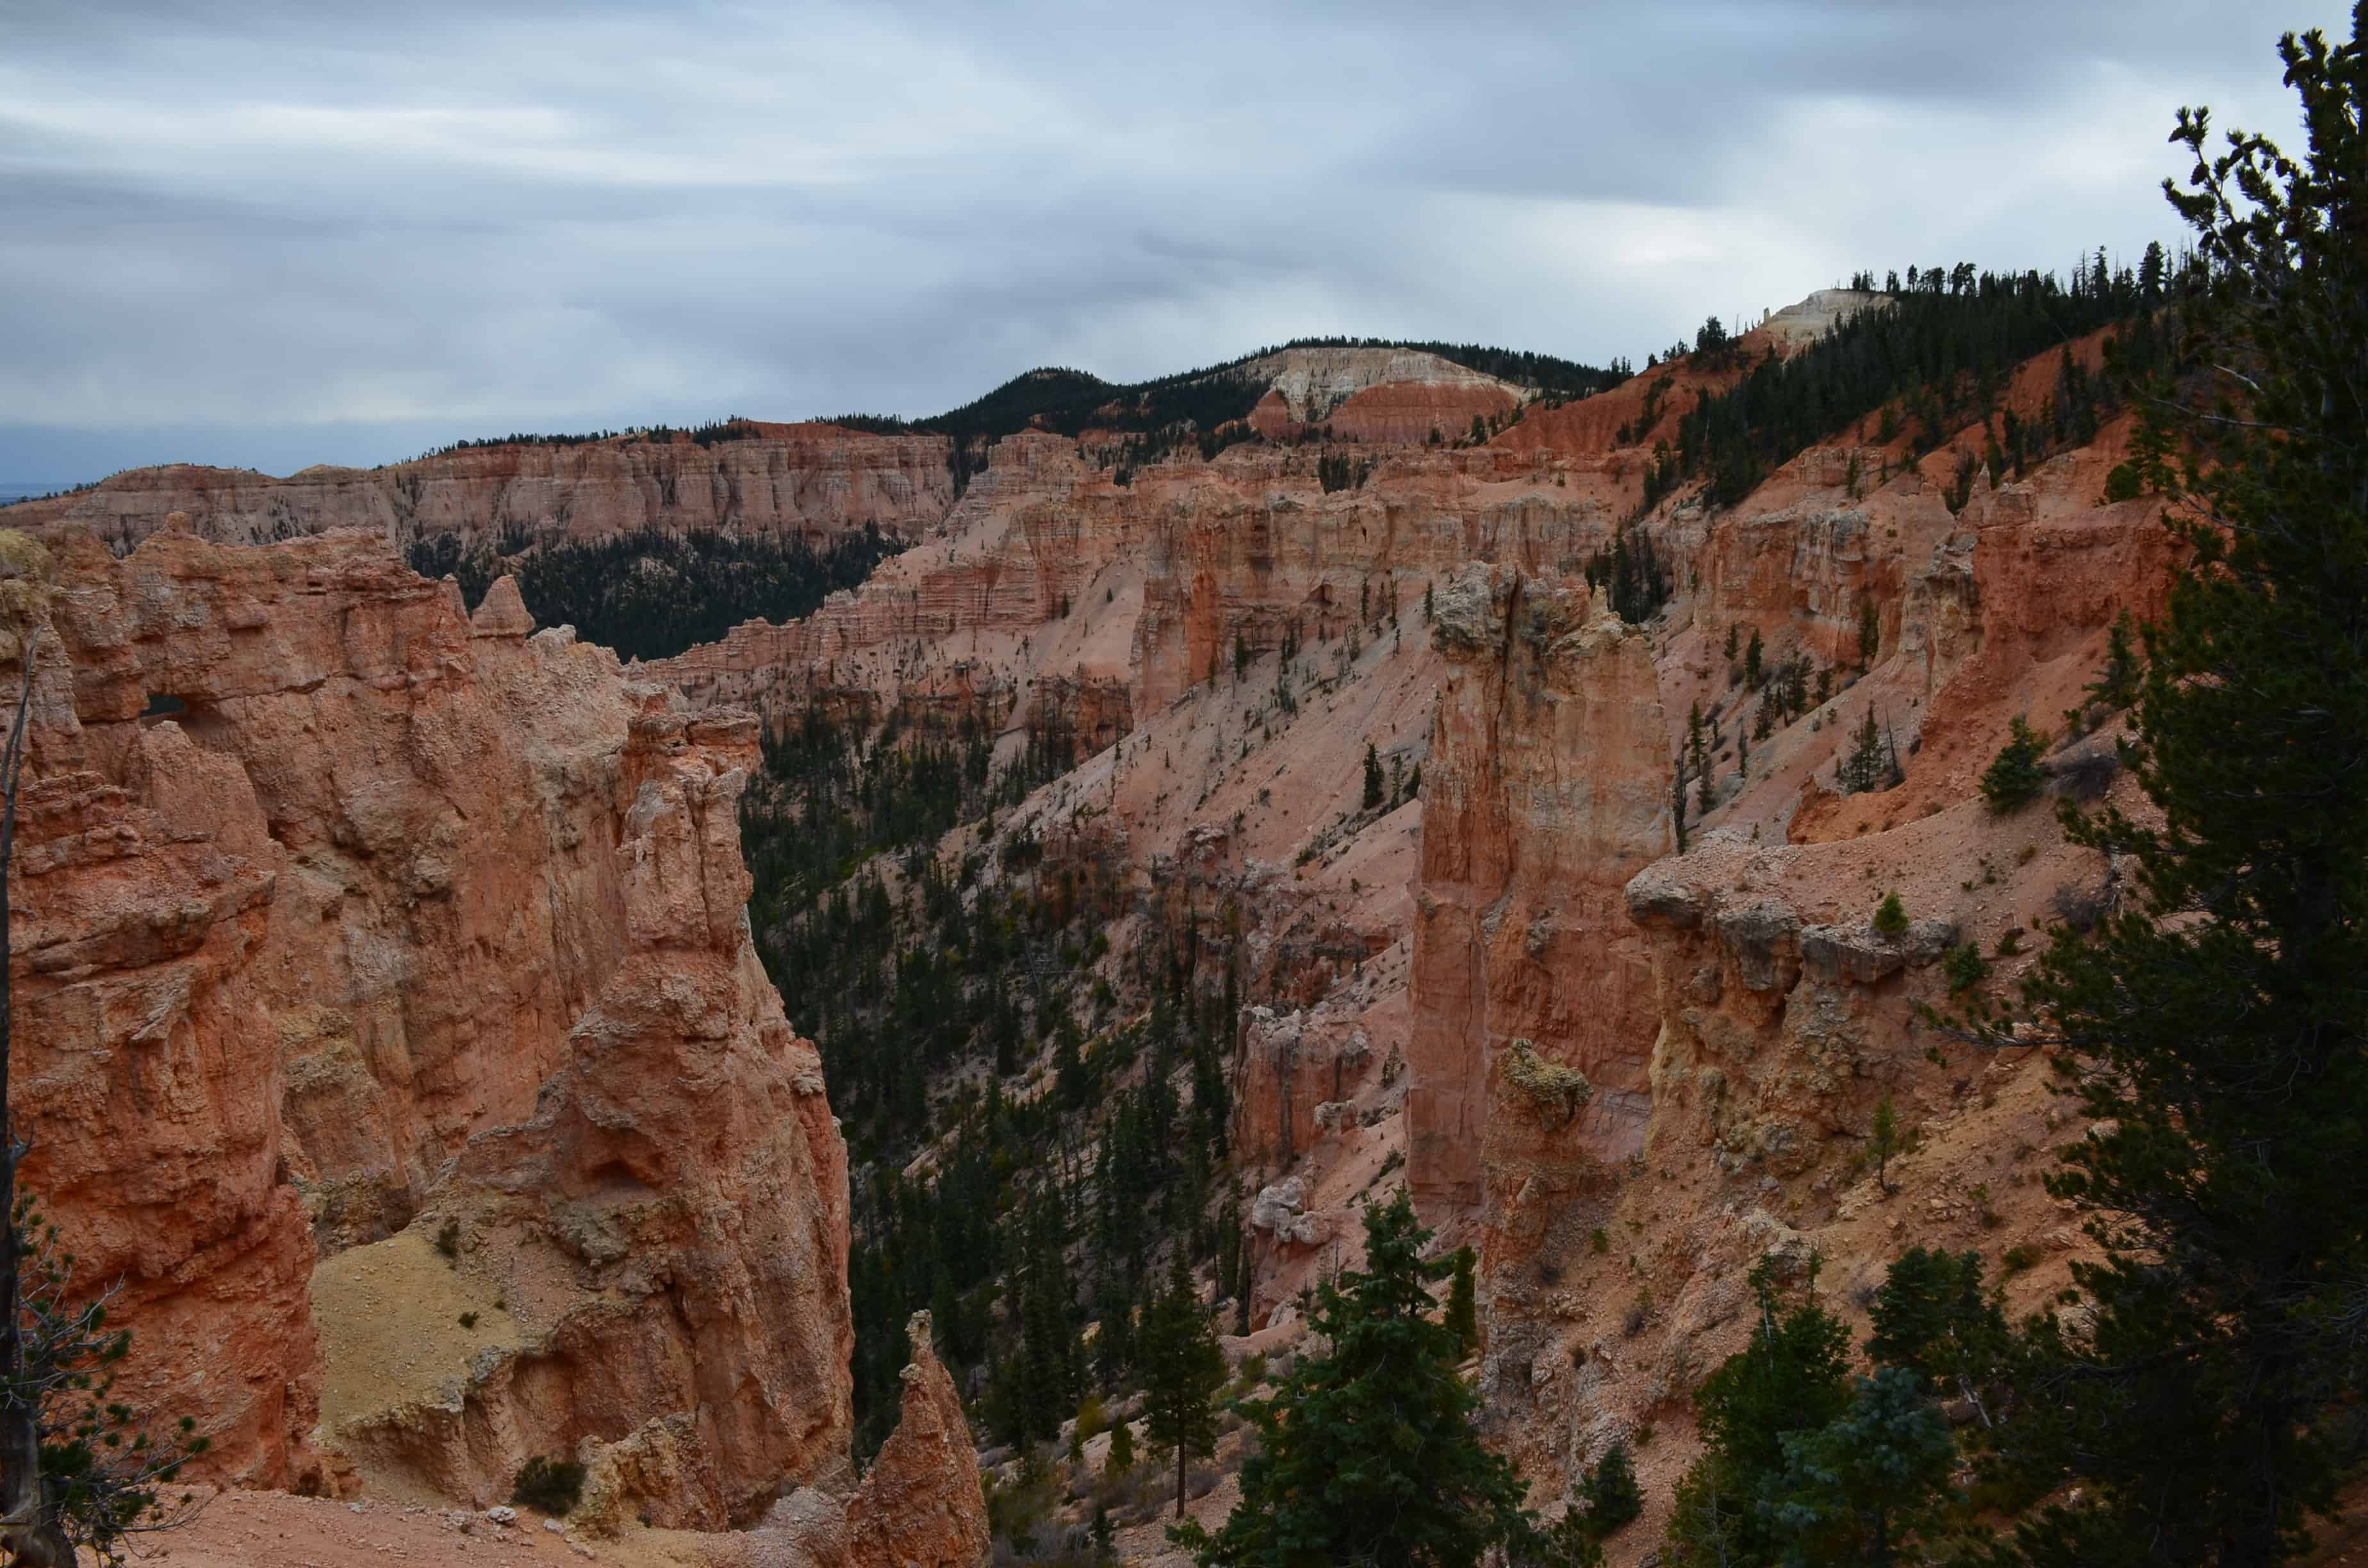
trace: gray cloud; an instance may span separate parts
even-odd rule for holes
[[[1859,267],[1955,261],[2059,267],[2098,243],[2128,254],[2173,229],[2153,185],[2177,164],[2162,142],[2178,104],[2210,101],[2224,120],[2290,128],[2271,45],[2279,25],[2342,27],[2341,6],[2311,0],[2265,22],[2249,0],[1940,5],[1916,0],[1774,0],[1447,9],[1400,4],[1174,9],[1117,5],[571,6],[431,4],[369,8],[186,3],[18,6],[0,13],[0,480],[69,480],[169,457],[287,469],[315,459],[369,462],[484,432],[850,410],[933,413],[1035,363],[1075,363],[1118,379],[1182,369],[1304,332],[1481,338],[1599,360],[1664,346],[1702,318],[1770,309]]]

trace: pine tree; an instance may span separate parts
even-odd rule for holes
[[[1391,1203],[1365,1209],[1367,1266],[1317,1288],[1311,1327],[1331,1349],[1293,1368],[1272,1398],[1245,1405],[1262,1444],[1242,1468],[1242,1501],[1214,1536],[1192,1525],[1170,1532],[1206,1568],[1363,1562],[1382,1568],[1458,1568],[1477,1562],[1491,1546],[1531,1540],[1533,1522],[1520,1508],[1524,1487],[1506,1460],[1486,1449],[1471,1423],[1477,1398],[1456,1373],[1462,1352],[1454,1333],[1431,1316],[1428,1287],[1453,1266],[1421,1258],[1428,1239],[1403,1191]]]
[[[1579,1497],[1586,1506],[1586,1519],[1589,1533],[1600,1539],[1606,1539],[1634,1520],[1643,1511],[1643,1496],[1627,1444],[1616,1440],[1587,1474],[1579,1488]]]
[[[1887,753],[1883,731],[1870,705],[1855,737],[1851,752],[1837,767],[1837,784],[1847,794],[1869,792],[1891,787],[1896,765]]]
[[[2081,1500],[2027,1518],[2017,1543],[2032,1563],[2119,1561],[2260,1568],[2302,1551],[2307,1514],[2331,1508],[2368,1370],[2356,1340],[2368,1240],[2368,1030],[2358,977],[2368,971],[2368,9],[2355,9],[2351,40],[2286,37],[2280,50],[2302,103],[2308,153],[2290,160],[2257,136],[2216,143],[2203,111],[2181,111],[2176,134],[2196,163],[2172,201],[2198,232],[2201,259],[2180,324],[2207,387],[2198,416],[2168,397],[2149,404],[2195,451],[2168,515],[2186,550],[2162,624],[2148,632],[2133,769],[2161,821],[2064,815],[2073,841],[2127,858],[2137,895],[2086,938],[2060,930],[2029,986],[2033,1019],[2093,1128],[2067,1145],[2050,1193],[2084,1210],[2104,1257],[2071,1266],[2085,1307],[2032,1335],[2036,1384],[2066,1391],[2043,1408],[2061,1420],[2016,1423],[2001,1438],[2037,1490],[2077,1481]]]
[[[1763,667],[1764,647],[1760,632],[1755,628],[1752,631],[1744,656],[1745,682],[1753,692],[1760,688],[1765,677],[1765,671]]]
[[[1468,1357],[1478,1348],[1479,1339],[1476,1308],[1475,1270],[1476,1256],[1469,1245],[1459,1249],[1453,1256],[1450,1293],[1445,1313],[1445,1325],[1455,1335],[1463,1354]]]
[[[1175,1515],[1183,1517],[1187,1474],[1190,1459],[1212,1453],[1217,1435],[1214,1399],[1225,1378],[1225,1365],[1212,1323],[1202,1308],[1179,1251],[1175,1257],[1169,1286],[1147,1306],[1138,1343],[1145,1399],[1146,1435],[1154,1444],[1175,1452]]]
[[[1868,1135],[1867,1154],[1875,1164],[1879,1188],[1886,1194],[1892,1190],[1887,1179],[1888,1162],[1902,1152],[1905,1146],[1903,1134],[1893,1100],[1886,1092],[1880,1099],[1875,1108]]]
[[[1379,762],[1375,745],[1369,741],[1364,761],[1362,807],[1369,812],[1382,806],[1384,796],[1384,776]]]
[[[1748,1346],[1703,1380],[1693,1394],[1705,1449],[1677,1490],[1668,1537],[1687,1563],[1768,1564],[1775,1562],[1786,1539],[1772,1513],[1792,1462],[1784,1446],[1787,1436],[1816,1432],[1844,1414],[1851,1402],[1847,1381],[1848,1330],[1814,1299],[1815,1266],[1810,1276],[1811,1292],[1786,1311],[1779,1297],[1773,1263],[1763,1258],[1748,1278],[1757,1300],[1759,1320]]]
[[[2003,814],[2015,811],[2036,797],[2046,779],[2041,762],[2045,747],[2045,736],[2032,730],[2022,715],[2017,715],[2011,720],[2009,739],[1983,774],[1978,786],[1992,812]]]
[[[1115,1474],[1123,1474],[1132,1470],[1136,1460],[1135,1447],[1130,1424],[1121,1420],[1114,1426],[1106,1461],[1106,1471]]]
[[[1885,1367],[1870,1378],[1856,1378],[1849,1408],[1822,1428],[1783,1434],[1784,1471],[1775,1483],[1774,1522],[1786,1539],[1785,1562],[1821,1564],[1862,1563],[1877,1568],[1922,1558],[1903,1551],[1945,1532],[1956,1450],[1948,1426],[1912,1372]]]
[[[1991,1426],[1989,1389],[2004,1369],[2009,1336],[1999,1296],[1983,1290],[1983,1262],[1978,1253],[1970,1250],[1957,1255],[1916,1246],[1893,1263],[1869,1310],[1873,1331],[1865,1346],[1868,1356],[1880,1365],[1898,1367],[1925,1379],[1931,1393],[1971,1400],[1985,1427]]]
[[[2135,631],[2134,620],[2128,610],[2122,611],[2110,629],[2106,662],[2096,681],[2084,687],[2085,694],[2109,710],[2118,710],[2129,708],[2138,699],[2141,669],[2135,645]]]

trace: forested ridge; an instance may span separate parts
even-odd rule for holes
[[[800,538],[647,529],[591,540],[538,540],[516,530],[488,546],[471,547],[454,534],[427,536],[405,548],[411,568],[428,577],[455,576],[472,610],[497,575],[514,574],[523,601],[539,626],[572,625],[583,640],[611,648],[623,658],[656,659],[722,640],[733,627],[757,618],[780,624],[810,616],[834,592],[857,586],[903,544],[869,524],[816,550]]]
[[[2069,447],[2085,445],[2119,405],[2123,378],[2148,373],[2162,363],[2164,346],[2157,317],[2169,300],[2174,265],[2158,245],[2150,245],[2139,268],[2109,269],[2103,252],[2065,280],[2052,274],[1977,272],[1970,264],[1889,274],[1880,306],[1855,312],[1790,358],[1764,352],[1730,389],[1705,393],[1679,420],[1675,446],[1658,446],[1646,481],[1645,506],[1687,482],[1700,481],[1704,498],[1720,506],[1739,503],[1779,463],[1862,422],[1861,439],[1886,444],[1906,434],[1911,456],[1922,456],[1976,422],[1986,430],[1983,450],[1966,457],[1987,465],[1993,478]],[[2031,422],[2003,404],[2009,381],[2025,361],[2055,347],[2066,350],[2045,415]],[[1713,318],[1696,337],[1693,363],[1716,369],[1737,364],[1742,352]],[[2095,375],[2068,351],[2072,342],[2105,328],[2113,328],[2115,375]],[[1872,290],[1872,273],[1853,280]]]

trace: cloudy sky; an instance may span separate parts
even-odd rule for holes
[[[2294,117],[2272,48],[2282,28],[2347,28],[2338,0],[1668,0],[1513,6],[930,3],[848,6],[152,0],[0,0],[0,483],[74,482],[141,462],[182,460],[266,467],[386,460],[463,436],[709,418],[942,410],[1033,364],[1069,363],[1120,381],[1203,364],[1294,335],[1336,333],[1481,340],[1599,361],[1661,347],[1711,314],[1754,315],[1864,267],[1952,262],[2060,268],[2100,243],[2126,257],[2173,228],[2155,185],[2179,163],[2163,140],[2179,104],[2210,103],[2221,121],[2288,132]]]

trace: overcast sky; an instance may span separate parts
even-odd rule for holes
[[[1867,267],[1958,262],[2059,268],[2100,243],[2126,257],[2174,227],[2156,186],[2179,162],[2163,139],[2180,103],[2286,136],[2295,119],[2272,48],[2283,27],[2349,28],[2337,0],[1701,0],[1522,6],[893,4],[838,6],[211,0],[0,0],[0,482],[75,482],[139,462],[180,460],[264,467],[388,460],[462,436],[710,418],[943,410],[1034,364],[1072,364],[1120,381],[1203,364],[1294,335],[1334,333],[1487,341],[1600,362],[1661,347],[1711,314],[1752,315]]]

